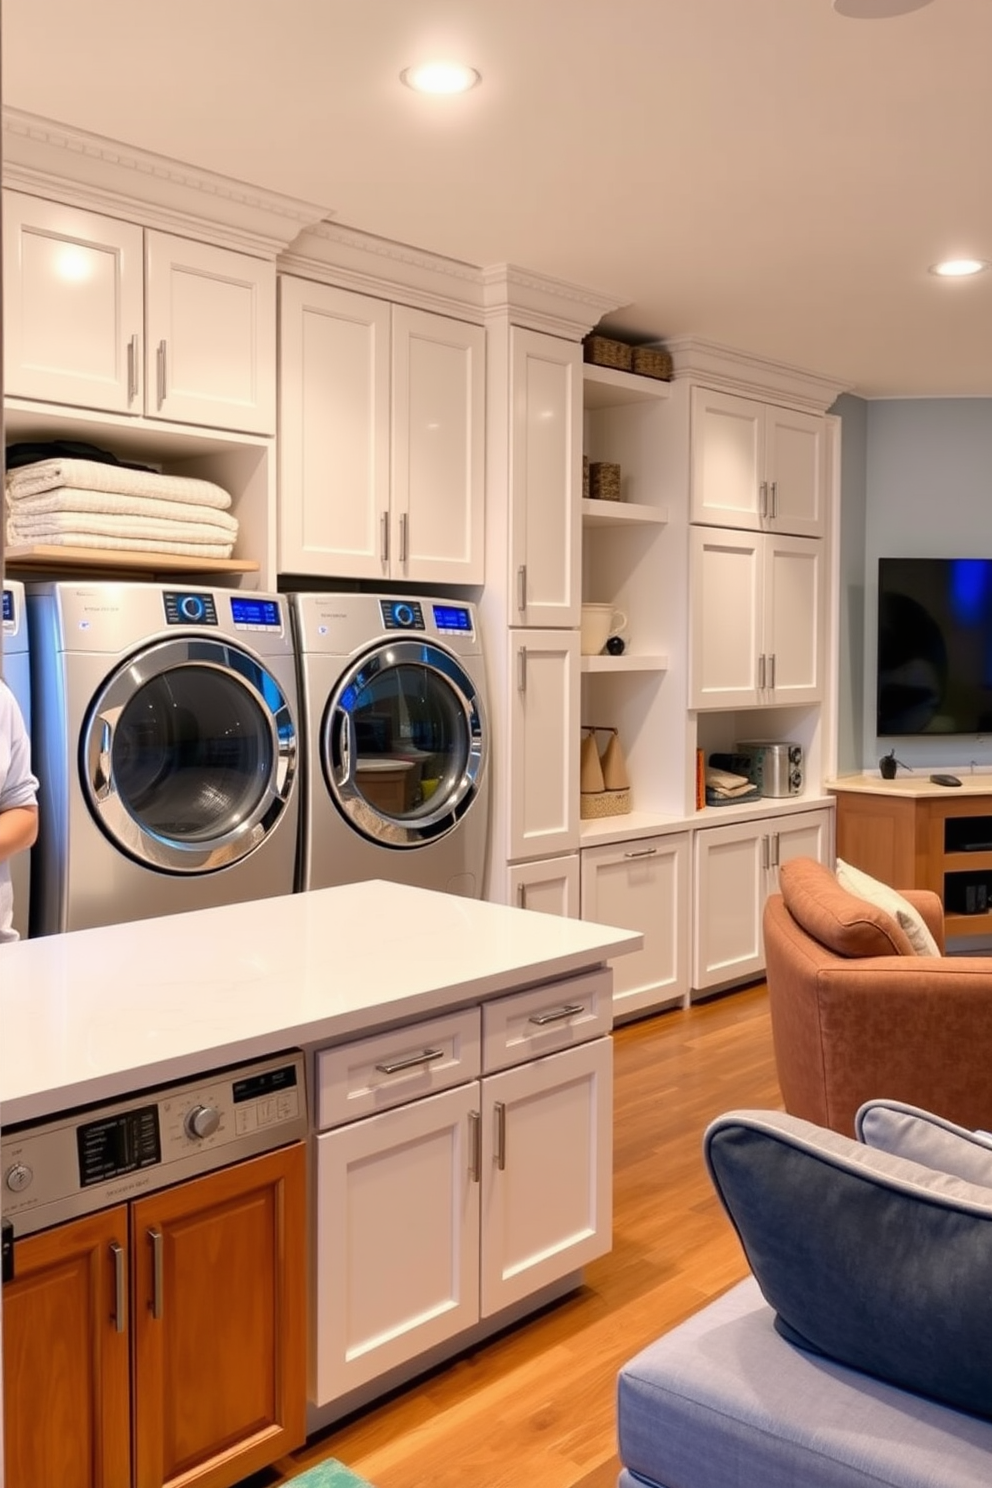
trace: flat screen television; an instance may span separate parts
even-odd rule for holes
[[[992,559],[880,558],[878,572],[877,733],[881,736],[992,733]]]

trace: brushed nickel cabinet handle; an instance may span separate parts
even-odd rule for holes
[[[517,607],[519,611],[524,612],[527,606],[526,596],[527,580],[527,570],[526,565],[519,565],[517,572]]]
[[[518,691],[525,694],[527,683],[527,656],[526,647],[522,646],[518,650],[517,656],[518,666]]]
[[[770,512],[771,518],[778,518],[777,481],[772,481],[770,487],[771,503]]]
[[[408,552],[409,546],[408,536],[409,530],[409,518],[408,513],[401,513],[400,518],[400,551],[399,558],[401,563],[407,563],[409,554]]]
[[[760,690],[766,688],[766,656],[762,653],[758,659],[758,686]]]
[[[506,1108],[504,1102],[494,1102],[495,1126],[495,1152],[497,1169],[502,1172],[506,1166]]]
[[[110,1251],[114,1264],[114,1324],[116,1333],[123,1333],[126,1328],[125,1283],[125,1259],[123,1247],[113,1242],[110,1246]]]
[[[762,847],[762,870],[768,870],[770,866],[770,860],[769,839],[766,833],[761,839]]]
[[[159,342],[156,355],[157,377],[157,407],[161,409],[165,400],[167,384],[166,378],[167,374],[167,343],[164,339]]]
[[[127,364],[128,404],[132,403],[137,395],[138,389],[138,337],[135,333],[129,340],[127,350]]]
[[[389,514],[385,512],[381,514],[380,523],[380,546],[381,560],[383,564],[387,564],[389,559]]]
[[[768,659],[768,665],[769,677],[768,686],[770,690],[774,690],[775,686],[775,668],[776,658],[775,653],[770,653]]]
[[[565,1004],[558,1008],[535,1014],[529,1017],[528,1021],[536,1026],[541,1027],[579,1015],[586,1011],[585,1006],[580,1004]]]
[[[638,859],[645,858],[656,855],[658,851],[657,847],[653,847],[648,849],[624,852],[623,859]]]
[[[163,1238],[161,1232],[154,1230],[149,1230],[148,1235],[152,1248],[153,1286],[151,1304],[151,1311],[153,1319],[160,1319],[163,1314]]]
[[[759,514],[761,518],[767,518],[768,514],[768,485],[767,481],[761,481],[759,487]]]
[[[481,1114],[477,1111],[470,1111],[469,1116],[469,1147],[470,1151],[469,1168],[470,1181],[477,1183],[481,1181]]]
[[[516,891],[516,896],[517,906],[521,908],[526,908],[526,886],[522,883],[518,883]]]
[[[772,834],[772,866],[776,868],[780,866],[780,835],[777,831]]]
[[[389,1075],[423,1065],[427,1065],[435,1060],[443,1057],[443,1049],[426,1049],[422,1052],[386,1062],[376,1064],[375,1068],[378,1072]]]

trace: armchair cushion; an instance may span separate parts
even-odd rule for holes
[[[920,912],[906,899],[894,889],[838,858],[836,868],[837,880],[843,889],[885,910],[895,918],[906,933],[916,954],[937,957],[941,953]]]
[[[992,1136],[965,1128],[912,1105],[890,1100],[872,1100],[864,1103],[855,1115],[855,1130],[858,1140],[872,1147],[988,1188],[992,1189]]]
[[[777,1329],[795,1345],[958,1409],[992,1419],[992,1190],[876,1149],[792,1116],[770,1111],[732,1111],[712,1122],[705,1133],[704,1152],[715,1187],[736,1229],[760,1289],[775,1312]]]
[[[797,858],[781,864],[779,871],[779,886],[786,907],[794,919],[805,932],[834,954],[847,958],[900,955],[911,956],[916,954],[909,937],[891,912],[849,892],[839,884],[834,874],[828,867],[809,858]]]

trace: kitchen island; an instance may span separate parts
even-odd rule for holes
[[[5,1207],[14,1224],[14,1276],[3,1288],[6,1488],[72,1479],[91,1488],[196,1484],[225,1488],[277,1460],[311,1432],[579,1285],[585,1263],[611,1248],[612,1128],[612,957],[641,947],[640,934],[376,881],[6,945],[0,960],[0,1099]],[[58,1403],[59,1432],[44,1425]]]

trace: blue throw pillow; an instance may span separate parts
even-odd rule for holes
[[[731,1111],[712,1122],[704,1137],[704,1153],[714,1185],[739,1235],[750,1267],[783,1335],[798,1346],[962,1410],[992,1419],[992,1191],[776,1111]]]

